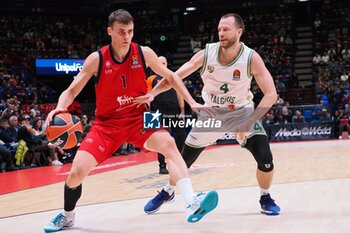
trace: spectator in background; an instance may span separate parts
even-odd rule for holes
[[[27,96],[29,102],[33,101],[36,93],[36,88],[33,87],[32,84],[28,84],[30,85],[25,89]]]
[[[41,118],[40,117],[36,117],[34,121],[33,122],[33,127],[32,127],[35,131],[35,136],[40,136],[38,137],[44,138],[46,137],[46,133],[44,129],[43,131],[43,122]]]
[[[8,131],[9,125],[8,120],[5,118],[0,118],[0,140],[11,150],[15,150],[17,145],[17,141],[18,141],[16,137],[12,136]]]
[[[87,115],[83,115],[81,118],[81,122],[83,127],[83,130],[88,124],[88,119]]]
[[[40,117],[41,114],[39,108],[38,104],[34,104],[31,106],[30,113],[31,117],[36,118],[36,117]]]
[[[342,75],[340,77],[341,81],[346,82],[348,81],[349,77],[346,73],[345,70]]]
[[[17,136],[19,126],[18,119],[18,117],[16,116],[11,116],[9,119],[9,126],[7,130],[8,132],[11,136],[16,138],[16,141],[18,141],[18,134]]]
[[[321,59],[321,64],[325,64],[324,65],[328,64],[329,60],[330,59],[328,54],[326,53],[328,52],[324,52],[324,53]]]
[[[285,84],[279,79],[278,79],[276,83],[276,89],[278,93],[283,92],[286,90]]]
[[[15,167],[14,167],[12,159],[12,155],[11,150],[8,149],[0,139],[0,159],[2,159],[6,164],[6,168],[5,168],[7,172],[10,171],[19,170]]]
[[[342,132],[347,131],[350,136],[350,133],[349,116],[345,111],[344,113],[344,109],[339,109],[335,111],[334,123],[336,127],[335,128],[336,137],[337,137],[341,138],[342,134]]]
[[[328,109],[324,108],[321,110],[321,115],[319,120],[321,121],[319,122],[331,122],[332,120],[330,114],[327,110]]]
[[[284,104],[284,99],[279,96],[281,95],[277,94],[277,99],[275,105],[278,105],[276,106],[282,107]]]
[[[36,131],[32,126],[30,123],[31,119],[29,115],[25,115],[20,118],[20,123],[21,127],[19,129],[18,134],[18,138],[23,140],[25,141],[28,148],[32,149],[36,151],[44,152],[46,157],[48,160],[49,165],[62,165],[62,164],[58,159],[57,154],[53,153],[55,152],[56,145],[51,144],[47,141],[43,141],[41,136],[36,135]]]
[[[313,64],[317,65],[321,63],[322,59],[321,55],[317,53],[316,54],[313,58]]]
[[[298,110],[296,110],[294,116],[292,118],[292,123],[305,123],[305,121],[304,117],[300,111]]]
[[[5,119],[9,119],[12,115],[14,115],[15,104],[14,100],[10,99],[9,98],[6,102],[7,107],[2,113],[2,117],[7,118]]]

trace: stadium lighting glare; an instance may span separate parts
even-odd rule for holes
[[[188,12],[183,12],[183,15],[188,15]]]
[[[195,11],[196,9],[196,7],[186,7],[186,10],[189,11]]]

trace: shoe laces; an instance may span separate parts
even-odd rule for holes
[[[170,196],[166,191],[162,189],[161,191],[157,191],[158,193],[156,197],[154,198],[154,202],[158,202],[164,199],[165,198],[167,197],[165,196]]]
[[[263,201],[265,205],[274,206],[276,206],[274,199],[271,198],[270,194],[269,194],[262,196],[262,201]]]
[[[61,213],[59,214],[50,221],[55,224],[56,225],[57,225],[64,219],[66,219],[66,217]]]
[[[193,209],[197,209],[204,197],[204,193],[200,192],[195,196],[194,197],[192,203],[187,207],[190,208],[193,210]]]

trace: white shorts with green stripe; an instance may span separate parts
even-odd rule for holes
[[[195,148],[199,148],[204,147],[215,144],[217,140],[227,133],[232,135],[234,138],[234,133],[238,126],[244,122],[253,112],[255,108],[249,107],[245,107],[233,110],[229,109],[224,109],[218,108],[216,114],[215,118],[211,118],[206,112],[201,112],[201,113],[197,121],[208,122],[216,122],[220,121],[222,126],[217,127],[218,124],[206,124],[211,127],[193,127],[188,136],[185,143],[190,146]],[[267,135],[262,125],[261,120],[254,123],[249,131],[245,133],[247,137],[242,141],[237,140],[242,147],[246,143],[246,139],[247,139],[255,135]],[[195,124],[198,125],[206,125],[204,124]]]

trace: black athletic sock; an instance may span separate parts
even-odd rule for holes
[[[205,148],[206,147],[199,148],[195,148],[190,146],[186,144],[185,144],[182,152],[182,156],[188,168],[192,167],[191,166],[197,159],[201,153]]]
[[[75,188],[69,188],[66,183],[64,189],[64,210],[66,211],[70,211],[74,210],[77,202],[81,196],[82,190],[82,184]]]
[[[162,154],[158,153],[158,161],[160,166],[166,166],[165,158]]]

